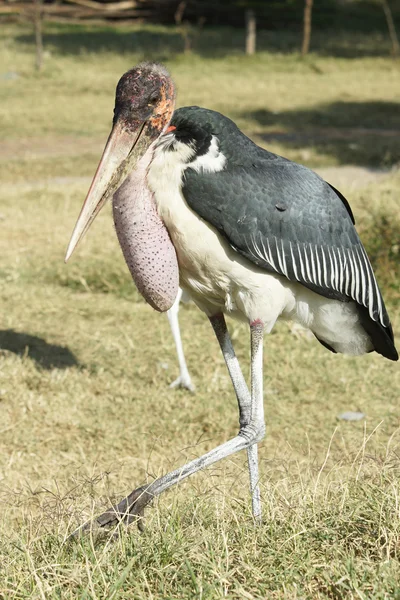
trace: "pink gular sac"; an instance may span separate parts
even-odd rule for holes
[[[146,301],[155,309],[162,313],[170,309],[176,298],[179,287],[179,272],[176,252],[166,228],[158,214],[152,192],[148,188],[146,182],[147,167],[152,157],[152,148],[151,146],[138,163],[134,172],[129,175],[113,197],[113,214],[116,231],[123,253],[124,257],[137,288]]]

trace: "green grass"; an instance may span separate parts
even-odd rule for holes
[[[162,27],[69,27],[49,23],[45,28],[45,46],[47,54],[43,73],[37,75],[33,69],[32,32],[27,28],[4,28],[0,34],[3,39],[2,63],[6,65],[5,72],[18,73],[18,79],[2,80],[1,90],[0,126],[4,136],[17,141],[21,136],[32,138],[42,147],[44,137],[61,148],[70,142],[71,136],[79,137],[82,144],[90,140],[101,144],[107,136],[112,116],[112,100],[119,75],[143,58],[162,60],[170,67],[179,90],[178,105],[199,104],[222,111],[236,120],[245,131],[261,140],[267,135],[268,148],[309,164],[368,164],[374,166],[390,166],[398,164],[400,157],[396,134],[388,137],[373,131],[378,128],[394,133],[400,129],[400,111],[396,99],[400,93],[400,63],[387,57],[387,41],[384,37],[331,34],[315,35],[312,54],[303,61],[297,52],[301,40],[292,33],[266,32],[260,35],[260,52],[252,58],[242,55],[243,34],[236,30],[207,30],[197,38],[194,53],[182,56],[182,39],[173,29]],[[93,169],[85,162],[77,166],[80,174],[86,163],[88,174]],[[285,139],[276,138],[277,133],[288,135]],[[344,139],[337,136],[338,132],[346,134]],[[323,127],[322,137],[316,134]],[[32,165],[34,175],[38,165]],[[305,137],[311,130],[315,135]]]
[[[355,140],[330,138],[328,129],[348,133],[348,128],[400,129],[396,100],[400,91],[397,63],[381,55],[375,39],[356,39],[366,51],[339,57],[339,40],[327,40],[336,47],[336,58],[317,50],[303,63],[295,52],[293,35],[278,35],[252,60],[236,50],[227,52],[227,31],[213,53],[201,50],[188,57],[179,54],[179,36],[165,28],[95,30],[46,25],[48,55],[42,75],[34,74],[27,28],[5,27],[0,57],[5,71],[18,71],[19,79],[2,81],[0,112],[1,121],[0,290],[1,305],[0,346],[0,599],[171,599],[400,599],[399,366],[374,354],[358,358],[332,355],[303,333],[281,322],[265,342],[265,405],[268,435],[260,447],[264,524],[256,531],[251,523],[245,454],[237,455],[192,478],[158,500],[147,512],[147,529],[142,535],[132,526],[116,541],[101,537],[70,543],[65,539],[78,524],[144,482],[178,466],[229,438],[237,431],[237,406],[219,349],[206,319],[192,304],[181,309],[183,339],[197,394],[167,388],[177,374],[176,358],[167,320],[142,303],[130,280],[114,235],[109,211],[104,211],[68,266],[63,265],[64,251],[110,125],[115,83],[122,72],[143,57],[163,55],[179,86],[179,104],[199,103],[228,113],[250,134],[260,139],[278,131],[294,136],[266,144],[275,150],[314,166],[330,164],[397,165],[398,140],[375,132],[359,135],[360,150],[350,148]],[[383,290],[395,331],[400,331],[399,254],[399,174],[395,171],[367,186],[354,186],[351,177],[340,188],[350,201]],[[243,325],[231,322],[230,327],[240,361],[248,376],[248,333]],[[337,415],[346,410],[362,410],[367,416],[363,422],[337,422]],[[322,128],[327,137],[296,137]],[[141,45],[129,47],[134,34]],[[213,32],[200,44],[211,44]],[[385,163],[384,150],[393,158]]]

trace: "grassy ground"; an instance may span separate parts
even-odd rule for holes
[[[6,27],[0,57],[7,76],[1,79],[1,118],[0,293],[2,304],[0,337],[0,598],[242,599],[400,598],[399,366],[372,354],[358,359],[333,355],[288,324],[279,324],[265,343],[265,408],[269,433],[260,448],[264,524],[255,532],[250,519],[245,456],[240,454],[189,480],[159,500],[147,513],[147,531],[141,536],[133,526],[116,542],[89,538],[73,544],[65,538],[77,524],[136,486],[199,455],[237,432],[236,404],[219,350],[205,318],[190,304],[180,311],[184,343],[197,394],[167,389],[177,373],[174,349],[166,318],[156,314],[138,298],[122,260],[106,210],[69,266],[62,264],[65,248],[111,121],[114,87],[120,74],[143,57],[164,58],[178,83],[180,105],[196,103],[223,111],[235,118],[245,131],[279,152],[313,166],[345,164],[395,167],[400,155],[398,139],[389,133],[400,128],[398,63],[384,57],[379,40],[355,39],[358,55],[338,39],[329,42],[336,57],[325,56],[323,45],[303,63],[293,50],[294,40],[289,36],[265,41],[264,51],[250,61],[228,46],[229,32],[222,33],[218,47],[212,30],[193,56],[183,57],[178,52],[181,40],[169,29],[72,30],[47,26],[45,72],[35,75],[28,29]],[[396,331],[400,330],[398,253],[400,176],[394,171],[365,187],[347,176],[340,188],[351,201],[362,235],[376,267]],[[248,374],[248,335],[243,325],[229,324],[240,360]],[[363,422],[336,421],[338,413],[359,409],[367,415]]]

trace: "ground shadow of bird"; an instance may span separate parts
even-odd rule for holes
[[[264,109],[240,112],[231,116],[238,118],[253,119],[263,128],[268,129],[257,136],[267,145],[272,142],[277,142],[292,150],[313,149],[323,155],[331,155],[340,164],[349,164],[374,167],[392,167],[400,163],[400,151],[398,142],[400,127],[400,103],[381,100],[363,102],[341,101],[274,112]]]
[[[152,30],[147,28],[124,31],[120,28],[82,28],[64,30],[60,29],[46,32],[45,41],[46,49],[54,55],[77,56],[109,52],[130,56],[133,51],[147,60],[166,61],[184,52],[185,40],[181,29],[172,27],[162,30]],[[375,23],[373,19],[367,33],[360,31],[344,31],[339,35],[337,29],[333,35],[328,35],[326,30],[312,32],[312,55],[329,56],[352,60],[364,57],[390,56],[390,43],[387,36],[383,33],[385,25]],[[240,55],[244,53],[243,29],[239,27],[208,27],[200,28],[192,24],[189,35],[193,54],[213,60],[233,55]],[[284,35],[281,30],[261,29],[257,33],[257,52],[284,55],[297,55],[300,49],[301,37],[297,30],[291,31],[285,28]],[[16,42],[25,46],[32,41],[31,34],[24,33],[16,36]],[[311,61],[307,63],[311,70],[320,73],[320,67]],[[238,25],[243,25],[241,13]]]
[[[74,355],[67,347],[54,344],[50,344],[40,337],[9,329],[7,330],[0,330],[0,351],[5,350],[21,356],[28,356],[34,360],[39,366],[45,369],[49,369],[57,368],[64,369],[73,366],[79,366],[78,361]]]

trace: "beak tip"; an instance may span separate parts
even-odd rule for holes
[[[71,244],[69,244],[65,255],[64,262],[67,263],[71,256],[73,252],[74,248],[71,248]]]

